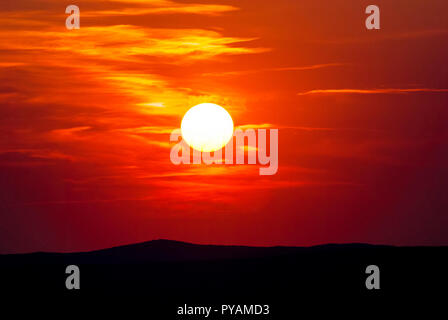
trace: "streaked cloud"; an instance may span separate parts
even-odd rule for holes
[[[131,128],[121,129],[117,129],[117,131],[124,132],[140,134],[170,134],[173,130],[178,129],[173,127],[155,126],[146,126],[144,127]]]
[[[238,54],[259,53],[267,50],[263,48],[253,48],[241,46],[242,43],[254,40],[256,38],[228,37],[222,36],[219,32],[199,29],[163,29],[147,28],[129,25],[115,25],[111,26],[83,27],[75,32],[39,30],[21,31],[0,30],[0,48],[6,50],[43,50],[51,52],[65,52],[100,58],[106,60],[140,61],[145,56],[151,56],[164,58],[177,57],[172,63],[180,63],[189,60],[194,60],[210,58],[222,54]]]
[[[5,68],[21,66],[27,65],[25,63],[17,62],[0,62],[0,68]]]
[[[132,16],[158,14],[187,14],[210,15],[218,15],[224,13],[238,10],[238,8],[233,6],[228,5],[206,4],[191,4],[185,3],[183,4],[170,1],[157,1],[154,3],[149,3],[141,1],[123,1],[123,3],[140,4],[145,6],[140,7],[123,8],[112,10],[104,10],[86,11],[81,14],[86,17],[116,16]]]
[[[332,67],[338,67],[348,65],[345,63],[328,63],[324,64],[319,64],[304,66],[279,67],[254,69],[250,70],[232,71],[221,72],[209,73],[204,73],[203,76],[237,76],[242,75],[259,73],[266,72],[271,72],[294,71],[299,71],[314,70]]]
[[[264,123],[262,124],[254,124],[240,125],[235,127],[235,129],[239,129],[243,130],[250,129],[259,129],[272,128],[276,126],[274,124]]]
[[[429,29],[425,30],[412,30],[404,32],[399,32],[381,33],[375,34],[370,37],[358,37],[342,38],[319,40],[313,40],[310,42],[314,42],[330,44],[346,44],[365,43],[389,41],[400,40],[412,40],[424,38],[439,37],[445,37],[448,33],[448,29]]]
[[[389,88],[385,89],[319,89],[298,93],[298,95],[309,95],[330,94],[396,94],[419,93],[441,93],[448,92],[448,89],[428,88]]]

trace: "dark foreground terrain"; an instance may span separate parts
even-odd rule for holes
[[[212,306],[217,309],[223,304],[270,304],[269,316],[229,316],[220,314],[219,319],[284,319],[299,315],[301,308],[316,301],[345,301],[345,307],[350,308],[354,301],[363,302],[374,306],[379,302],[393,302],[399,297],[411,297],[416,299],[440,296],[448,289],[448,266],[447,259],[448,247],[399,247],[358,244],[326,245],[311,247],[273,247],[269,248],[197,245],[165,240],[158,240],[144,243],[84,253],[38,253],[15,255],[0,255],[0,281],[1,289],[9,301],[43,300],[72,302],[75,307],[82,301],[97,305],[108,301],[107,308],[113,310],[115,301],[133,301],[146,311],[142,318],[152,319],[151,315],[157,315],[157,319],[204,319],[204,316],[179,317],[177,311],[179,306]],[[67,290],[65,286],[65,268],[69,265],[77,265],[80,269],[80,290]],[[365,285],[367,265],[377,265],[380,269],[380,290],[368,290]],[[316,309],[316,314],[322,310]]]

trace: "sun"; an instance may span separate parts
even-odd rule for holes
[[[188,110],[184,116],[181,123],[181,130],[182,136],[188,145],[197,150],[203,152],[209,152],[218,150],[224,147],[229,141],[233,135],[234,126],[233,121],[229,113],[222,107],[216,104],[210,103],[201,103]]]

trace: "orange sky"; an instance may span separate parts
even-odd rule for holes
[[[330,242],[367,242],[410,245],[448,244],[446,187],[448,151],[446,123],[448,119],[448,21],[443,14],[448,8],[446,1],[400,0],[374,2],[381,8],[381,30],[367,31],[364,10],[372,1],[301,1],[279,0],[199,1],[143,0],[97,1],[19,0],[1,3],[0,30],[0,183],[1,193],[0,252],[87,250],[159,238],[205,243],[259,245],[308,245]],[[258,166],[174,166],[170,161],[169,132],[179,127],[183,115],[191,106],[208,101],[225,106],[237,126],[279,128],[279,172],[274,176],[258,176]],[[81,11],[81,29],[65,29],[65,6],[76,3]]]

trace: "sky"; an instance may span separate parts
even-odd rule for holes
[[[372,1],[322,0],[313,1],[219,0],[111,0],[81,0],[65,2],[58,0],[18,0],[0,2],[0,253],[43,251],[84,251],[163,238],[197,243],[265,246],[360,242],[397,245],[448,245],[448,196],[448,126],[448,35],[447,2],[443,0],[374,0],[380,11],[381,30],[367,30],[365,9]],[[231,114],[236,127],[279,128],[279,165],[277,175],[260,176],[258,165],[173,165],[170,160],[170,132],[179,127],[183,116],[190,107],[205,102],[220,104]],[[73,3],[81,9],[81,29],[67,30],[65,8]]]

